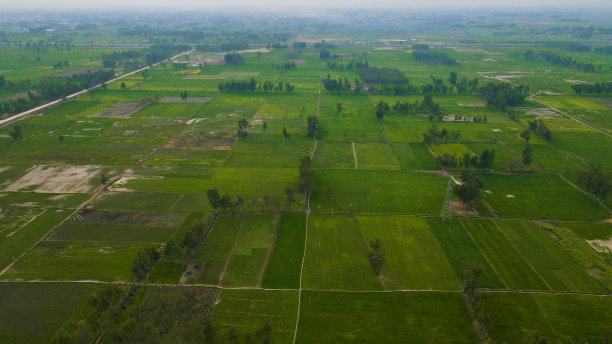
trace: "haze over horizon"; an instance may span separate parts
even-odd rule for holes
[[[587,0],[579,2],[564,0],[515,0],[511,1],[507,0],[493,2],[482,0],[432,0],[425,3],[414,1],[393,0],[365,1],[338,0],[334,1],[317,0],[290,3],[282,0],[264,0],[255,2],[248,0],[236,0],[229,2],[223,2],[207,0],[180,0],[171,2],[156,0],[133,0],[128,2],[121,0],[59,0],[51,2],[40,0],[22,0],[18,2],[0,2],[0,8],[10,9],[33,10],[64,9],[104,9],[127,8],[154,9],[174,9],[178,10],[199,9],[212,9],[277,10],[296,8],[313,8],[376,9],[405,8],[410,9],[416,8],[431,9],[466,8],[539,8],[551,7],[560,8],[612,8],[610,1],[604,0]]]

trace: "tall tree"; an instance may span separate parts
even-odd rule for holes
[[[248,136],[248,122],[246,119],[242,118],[236,123],[238,123],[238,127],[237,132],[239,138],[244,138]]]
[[[338,113],[338,115],[342,115],[341,114],[343,110],[343,104],[340,102],[339,101],[336,105],[336,109]]]
[[[309,137],[314,138],[316,134],[318,123],[318,118],[315,116],[309,116],[307,117],[308,135]]]
[[[473,176],[471,172],[467,171],[462,171],[460,177],[461,183],[454,185],[453,190],[456,195],[457,195],[464,205],[474,206],[478,197],[483,184],[478,178]]]
[[[219,193],[217,189],[213,188],[214,189],[208,189],[207,192],[207,197],[212,208],[216,210],[215,211],[216,213],[221,204],[221,198]]]
[[[532,147],[529,145],[527,145],[522,152],[522,161],[524,165],[531,165],[532,161]]]
[[[314,181],[314,171],[312,165],[312,161],[311,156],[307,155],[300,159],[299,175],[298,190],[299,191],[304,194],[305,201],[307,199],[312,189]]]
[[[603,172],[601,164],[596,166],[595,165],[591,165],[589,170],[584,171],[580,171],[577,178],[577,183],[585,187],[587,191],[595,198],[601,201],[605,200],[610,192],[612,191],[612,182],[611,184],[612,175],[610,172],[606,173]]]
[[[383,266],[386,260],[384,251],[382,247],[379,239],[378,238],[370,242],[369,247],[370,245],[370,252],[368,252],[366,256],[368,257],[371,267],[377,276],[382,277]]]

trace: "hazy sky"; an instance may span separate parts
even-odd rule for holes
[[[184,9],[197,8],[204,9],[221,8],[258,9],[299,7],[306,8],[431,8],[445,9],[451,7],[562,7],[612,7],[611,0],[475,0],[367,0],[282,0],[199,0],[13,0],[0,0],[0,8],[42,9],[55,8],[72,8],[76,9],[93,8],[147,8],[151,9],[160,8]]]

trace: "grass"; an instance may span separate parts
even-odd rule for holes
[[[485,293],[483,297],[484,309],[492,318],[490,336],[498,342],[514,343],[531,341],[536,333],[541,337],[547,337],[550,342],[577,343],[582,341],[592,343],[599,343],[603,337],[606,328],[612,320],[608,310],[612,305],[611,299],[607,297],[580,295],[528,294],[503,293]]]
[[[493,268],[499,275],[501,279],[508,288],[513,289],[542,290],[548,290],[550,289],[529,263],[512,244],[511,242],[507,240],[496,226],[494,222],[490,220],[485,221],[481,220],[460,220],[462,224]]]
[[[356,218],[345,216],[311,216],[309,220],[308,237],[302,280],[303,288],[308,289],[337,290],[382,290],[383,286],[371,269],[366,255],[369,250],[366,240],[361,232]]]
[[[163,227],[138,226],[111,224],[82,224],[73,221],[65,223],[50,235],[48,239],[53,240],[76,241],[96,241],[119,242],[126,242],[161,243],[167,241],[174,233],[175,229]]]
[[[389,145],[385,143],[355,143],[355,149],[357,160],[358,168],[363,169],[371,169],[375,170],[388,169],[401,169]]]
[[[196,261],[202,263],[202,269],[200,274],[197,279],[198,283],[215,285],[219,283],[220,277],[225,268],[227,259],[229,258],[233,247],[237,239],[237,236],[241,229],[244,219],[242,216],[235,215],[231,216],[220,215],[217,219],[215,224],[211,231],[208,235],[204,244],[196,256]]]
[[[434,233],[429,226],[427,220],[419,217],[389,216],[382,217],[378,216],[358,216],[357,221],[364,237],[368,243],[379,238],[386,255],[386,260],[383,270],[384,282],[387,290],[419,289],[446,290],[458,290],[459,286],[457,279]]]
[[[605,292],[601,285],[594,279],[583,269],[577,263],[558,243],[551,235],[551,233],[531,222],[523,221],[495,221],[501,230],[521,253],[530,263],[537,272],[547,283],[554,290],[582,292]]]
[[[302,215],[281,215],[280,219],[280,223],[273,250],[268,263],[262,282],[262,288],[276,288],[281,289],[292,288],[296,289],[299,288],[300,272],[302,261],[302,257],[299,253],[304,251],[306,229],[305,224],[306,217]]]
[[[163,259],[158,261],[152,270],[147,277],[147,282],[150,283],[173,284],[179,283],[179,280],[183,273],[183,263],[179,261],[162,260]]]
[[[593,101],[587,99],[582,97],[576,96],[569,96],[566,95],[562,96],[541,96],[536,98],[546,104],[559,109],[574,109],[597,110],[609,110],[606,107]]]
[[[55,332],[70,316],[82,299],[92,287],[92,284],[80,283],[76,284],[58,283],[0,283],[0,320],[0,342],[9,343],[46,343]]]
[[[348,293],[336,292],[303,291],[302,296],[300,318],[296,343],[427,343],[475,343],[477,340],[468,311],[462,296],[458,293],[418,292],[368,293],[360,292]]]
[[[218,329],[219,338],[225,338],[228,329],[233,327],[242,338],[249,333],[252,337],[267,321],[272,330],[271,343],[290,343],[293,338],[297,313],[298,293],[294,291],[241,290],[226,290],[221,291],[219,303],[216,307],[212,319],[213,323]]]
[[[445,194],[445,179],[432,174],[404,171],[366,170],[315,170],[315,188],[310,199],[310,210],[330,212],[331,208],[326,196],[328,186],[332,186],[334,193],[334,211],[339,212],[362,213],[398,213],[421,214],[438,214]]]
[[[130,269],[133,260],[137,253],[143,246],[142,244],[98,243],[94,242],[64,242],[44,241],[38,245],[2,276],[2,280],[88,280],[111,281],[130,281],[134,278]]]
[[[351,169],[355,169],[355,162],[351,143],[337,142],[320,142],[318,145],[313,158],[315,168],[319,169],[322,168],[330,168],[337,169],[342,168]]]
[[[494,209],[497,215],[504,217],[527,218],[537,218],[544,219],[548,218],[565,219],[596,219],[608,217],[609,213],[596,202],[570,185],[554,174],[517,174],[513,175],[490,174],[477,176],[484,182],[484,188],[492,192],[483,194],[484,198]]]
[[[227,286],[257,286],[260,282],[265,266],[273,236],[275,232],[275,218],[270,215],[249,215],[241,231],[229,263],[226,274],[223,280],[223,284]]]
[[[9,227],[8,219],[4,218],[2,223],[0,241],[0,270],[7,266],[23,252],[35,243],[60,222],[69,215],[67,210],[48,210],[44,211],[30,222],[25,223],[22,221],[15,227],[10,228],[10,232],[5,230]],[[29,214],[29,212],[24,213],[20,212],[16,217],[21,218]]]
[[[432,218],[427,220],[431,228],[434,232],[458,280],[463,281],[467,272],[473,267],[478,267],[482,268],[479,286],[485,288],[490,288],[503,289],[505,286],[471,238],[459,221],[455,220],[449,223],[442,222],[440,219]]]
[[[390,145],[400,164],[401,168],[411,170],[411,169],[422,170],[439,170],[440,166],[427,148],[424,143],[414,142],[408,143],[392,142]]]

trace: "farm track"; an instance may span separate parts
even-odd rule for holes
[[[67,284],[74,283],[88,284],[109,285],[132,285],[146,287],[186,288],[200,287],[201,288],[212,288],[222,290],[251,290],[274,291],[292,291],[297,292],[301,291],[314,292],[353,293],[449,293],[454,293],[461,294],[461,290],[422,289],[406,289],[384,290],[350,290],[334,289],[274,288],[246,287],[228,287],[216,285],[204,284],[178,284],[156,283],[136,283],[121,281],[74,280],[32,280],[28,281],[8,280],[0,280],[0,283],[10,284],[13,283],[38,283],[42,284],[57,283],[63,283]],[[499,289],[479,288],[480,293],[507,293],[530,294],[580,295],[607,297],[612,297],[612,294],[604,293],[570,291],[548,290],[512,289]]]
[[[150,159],[156,152],[167,144],[171,140],[183,133],[186,129],[169,138],[160,145],[154,148],[144,157],[140,159],[135,163],[125,168],[119,173],[111,178],[104,184],[98,187],[90,197],[79,206],[67,217],[58,224],[50,229],[48,232],[31,246],[23,252],[6,267],[0,272],[0,277],[7,271],[14,266],[14,264],[20,260],[39,244],[50,236],[49,235],[62,225],[68,221],[74,216],[87,207],[100,196],[106,192],[112,185],[123,178],[129,170],[139,166]]]
[[[3,120],[0,120],[0,128],[12,123],[17,122],[28,117],[36,114],[45,109],[58,105],[96,89],[102,87],[103,84],[108,84],[126,77],[154,67],[162,63],[190,53],[195,51],[195,48],[185,52],[181,53],[164,60],[142,68],[126,73],[115,78],[69,95],[61,99],[58,99],[12,116]]]
[[[531,99],[534,100],[534,101],[549,108],[550,109],[567,117],[589,128],[607,136],[611,138],[612,138],[612,134],[611,134],[604,130],[594,126],[575,117],[567,113],[547,104],[541,101],[534,98]]]

